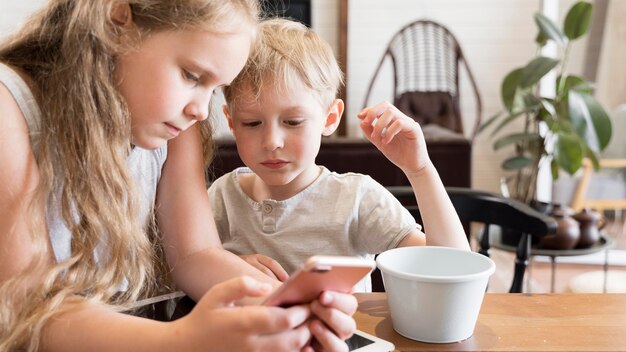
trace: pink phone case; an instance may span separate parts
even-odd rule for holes
[[[322,292],[327,290],[347,293],[352,291],[353,286],[372,271],[376,263],[372,260],[355,257],[331,256],[313,256],[306,261],[303,267],[295,273],[280,287],[264,301],[263,305],[274,306],[288,306],[296,304],[307,303],[317,298]]]

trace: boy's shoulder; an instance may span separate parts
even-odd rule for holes
[[[369,175],[353,172],[338,173],[330,170],[329,177],[329,182],[335,182],[344,186],[349,187],[353,187],[363,189],[373,190],[380,191],[385,189],[385,187],[376,181]]]
[[[210,183],[209,192],[221,191],[222,190],[227,190],[237,185],[238,179],[244,175],[253,173],[246,167],[239,167],[232,171],[226,173],[222,175]]]

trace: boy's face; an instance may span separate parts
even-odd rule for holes
[[[338,125],[343,109],[343,101],[337,100],[328,108],[321,105],[313,91],[309,90],[298,79],[286,88],[278,90],[272,85],[264,87],[259,97],[255,99],[250,89],[244,89],[243,94],[237,97],[235,104],[230,104],[230,111],[225,105],[224,110],[230,127],[236,141],[239,154],[242,160],[268,187],[289,186],[296,190],[301,189],[312,182],[319,174],[319,169],[315,164],[315,159],[319,151],[322,135],[331,135]]]

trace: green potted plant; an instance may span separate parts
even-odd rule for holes
[[[590,25],[593,5],[583,0],[572,6],[566,15],[562,29],[551,20],[539,12],[533,16],[539,31],[536,41],[540,50],[549,40],[557,44],[559,53],[556,58],[542,56],[539,49],[537,56],[526,65],[513,70],[505,76],[501,86],[501,97],[504,109],[484,123],[479,130],[484,131],[490,125],[494,126],[491,136],[496,138],[493,145],[494,151],[510,146],[513,154],[503,162],[502,168],[511,173],[506,179],[506,184],[512,197],[528,204],[535,198],[538,171],[545,164],[550,164],[554,181],[559,178],[559,169],[573,175],[581,166],[584,158],[589,158],[597,170],[599,168],[598,155],[608,144],[612,133],[611,122],[605,110],[593,96],[593,88],[591,83],[579,76],[568,74],[567,65],[572,43],[586,34]],[[555,97],[541,96],[538,87],[541,79],[554,69],[557,69]],[[502,133],[504,127],[519,119],[523,120],[521,131],[507,134]]]

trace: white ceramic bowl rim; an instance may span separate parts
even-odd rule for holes
[[[495,263],[490,258],[478,253],[455,248],[445,247],[436,247],[404,247],[392,249],[379,254],[376,260],[377,266],[382,272],[397,277],[405,279],[427,282],[438,282],[442,283],[473,281],[485,276],[491,276],[495,271]],[[431,275],[407,273],[405,272],[396,270],[385,263],[385,257],[392,255],[394,251],[401,250],[409,250],[409,248],[414,248],[419,250],[419,248],[431,248],[437,251],[455,251],[462,252],[468,255],[476,256],[477,260],[483,260],[487,267],[483,270],[472,274],[450,275],[440,276],[442,275]]]

